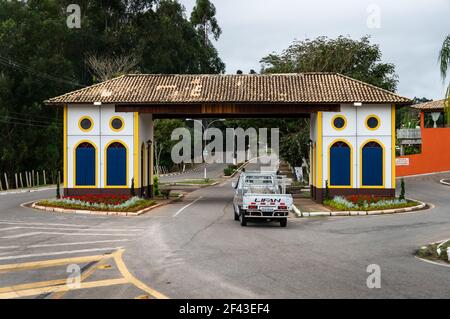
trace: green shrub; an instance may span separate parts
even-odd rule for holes
[[[399,198],[400,200],[404,200],[405,198],[405,183],[403,177],[401,180],[401,189]]]
[[[232,166],[230,165],[224,169],[224,175],[226,176],[230,176],[234,173],[236,169]]]
[[[154,176],[153,185],[153,191],[155,196],[161,195],[160,194],[159,185],[159,180],[158,176]]]

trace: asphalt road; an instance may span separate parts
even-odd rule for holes
[[[435,209],[406,214],[350,217],[290,218],[286,229],[274,224],[251,224],[244,228],[233,220],[231,181],[192,192],[183,201],[159,208],[146,215],[130,218],[56,214],[45,213],[18,206],[24,202],[52,196],[53,191],[0,196],[0,287],[35,282],[33,287],[45,285],[49,281],[67,277],[67,264],[54,266],[51,260],[58,259],[80,265],[87,282],[93,282],[90,287],[64,292],[30,291],[28,298],[134,298],[138,296],[182,298],[447,298],[450,294],[450,268],[430,264],[414,258],[413,253],[421,245],[450,237],[450,187],[438,183],[444,174],[406,179],[407,196],[435,204]],[[110,259],[93,272],[88,270],[98,261],[79,262],[72,257],[99,255],[116,252],[123,248],[123,263],[118,259]],[[367,268],[371,264],[378,264],[381,270],[381,288],[369,289],[366,284]],[[32,261],[43,261],[51,265],[47,268],[26,264]],[[0,288],[0,297],[13,297],[11,290]],[[15,286],[15,290],[29,286]],[[124,271],[124,265],[133,276]]]

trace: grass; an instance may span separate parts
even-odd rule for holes
[[[136,212],[154,205],[157,203],[155,200],[139,199],[131,205],[126,207],[103,206],[101,207],[90,206],[81,204],[72,204],[74,203],[69,204],[61,201],[55,200],[43,200],[36,203],[37,205],[42,206],[58,208],[70,209],[81,210],[104,211],[119,212]]]
[[[441,245],[440,244],[441,243],[435,243],[424,246],[420,248],[416,251],[416,255],[419,257],[426,259],[438,261],[444,261],[448,263],[449,263],[448,258],[447,252],[447,248],[450,247],[450,241],[448,241]],[[439,245],[440,245],[440,249],[441,251],[439,255],[438,250],[437,250]]]

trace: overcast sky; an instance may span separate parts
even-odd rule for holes
[[[279,53],[286,48],[295,40],[301,40],[324,35],[332,38],[342,35],[358,39],[364,35],[371,35],[371,42],[379,45],[383,54],[382,62],[394,63],[399,76],[398,93],[408,97],[427,97],[433,99],[443,98],[446,86],[442,83],[437,60],[439,50],[446,35],[450,33],[450,0],[338,0],[212,0],[217,10],[217,18],[223,32],[219,41],[215,43],[221,58],[226,64],[226,73],[235,73],[239,68],[246,73],[251,69],[260,70],[260,59],[273,51]],[[189,17],[196,0],[179,0],[185,7]],[[375,18],[379,9],[380,19]],[[379,20],[379,28],[368,27],[377,25]]]

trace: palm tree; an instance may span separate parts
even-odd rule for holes
[[[444,41],[441,49],[439,55],[439,59],[441,76],[443,81],[445,81],[450,65],[450,35],[447,35],[447,36]],[[446,113],[447,123],[450,127],[450,82],[449,84],[446,93],[445,111]]]

